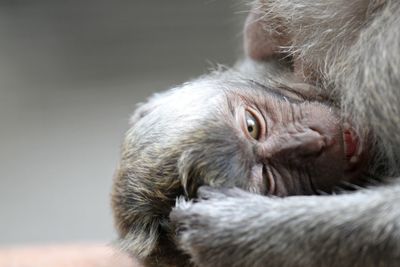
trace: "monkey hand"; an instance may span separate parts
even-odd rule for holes
[[[237,188],[226,189],[228,188],[219,189],[203,186],[198,191],[198,198],[194,201],[186,201],[182,199],[178,200],[176,206],[170,214],[170,218],[172,222],[176,227],[179,242],[182,249],[191,256],[193,261],[199,266],[265,266],[265,263],[251,255],[258,249],[262,249],[262,246],[257,249],[257,242],[265,242],[260,237],[256,237],[257,233],[256,227],[266,228],[270,227],[263,222],[259,220],[259,206],[264,207],[271,212],[275,213],[274,217],[280,212],[274,207],[276,203],[274,199],[252,194]],[[260,205],[254,206],[255,202],[259,202]]]

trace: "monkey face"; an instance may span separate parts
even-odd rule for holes
[[[230,91],[227,95],[227,101],[233,109],[231,114],[234,118],[232,126],[238,130],[239,137],[249,143],[251,147],[253,162],[248,180],[248,190],[260,193],[281,196],[299,194],[316,194],[320,191],[330,192],[333,188],[343,182],[354,182],[360,177],[366,161],[366,152],[361,141],[348,122],[343,123],[338,114],[337,109],[325,103],[305,99],[302,95],[281,89],[277,90],[263,86],[255,85],[250,89]]]
[[[295,94],[282,90],[276,90],[266,87],[259,87],[253,84],[250,88],[224,90],[224,96],[218,104],[219,108],[208,120],[219,121],[221,126],[214,124],[204,123],[208,128],[208,133],[203,135],[203,140],[195,141],[203,144],[203,149],[196,149],[191,151],[189,161],[184,161],[191,171],[181,172],[184,183],[193,193],[200,184],[209,184],[217,186],[238,186],[257,193],[283,196],[301,194],[316,194],[322,191],[329,192],[336,186],[343,182],[354,182],[360,177],[365,166],[366,158],[366,152],[358,136],[348,123],[342,123],[336,109],[324,103],[304,99],[301,95]],[[196,181],[194,185],[189,181]]]

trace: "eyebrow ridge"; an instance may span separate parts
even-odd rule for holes
[[[248,81],[257,86],[260,87],[273,96],[283,101],[283,100],[287,100],[292,103],[300,103],[304,101],[307,101],[302,94],[299,93],[294,90],[289,88],[285,89],[286,90],[300,97],[302,100],[295,99],[282,93],[281,90],[272,88],[272,87],[267,86],[254,80],[249,79]]]

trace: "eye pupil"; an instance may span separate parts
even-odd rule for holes
[[[260,138],[259,137],[260,126],[258,121],[251,112],[247,111],[246,112],[246,120],[245,118],[246,123],[246,127],[248,132],[251,136],[252,138],[256,139]]]

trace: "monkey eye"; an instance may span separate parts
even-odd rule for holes
[[[247,110],[245,112],[245,117],[246,129],[250,136],[255,139],[258,140],[260,137],[260,132],[261,130],[260,123],[257,118],[253,115],[253,113]]]

